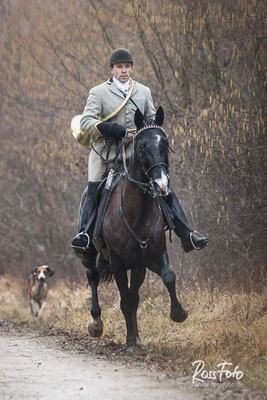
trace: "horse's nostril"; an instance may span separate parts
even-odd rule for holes
[[[162,189],[161,192],[162,197],[163,196],[167,196],[169,193],[168,189],[166,188],[167,189]]]
[[[169,193],[169,189],[166,185],[162,185],[156,184],[156,189],[159,193],[160,196],[167,196]]]

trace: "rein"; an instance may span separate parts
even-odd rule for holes
[[[150,241],[154,234],[157,228],[160,221],[161,211],[161,210],[157,201],[157,204],[158,214],[156,223],[155,224],[153,229],[145,240],[141,240],[130,226],[127,220],[123,209],[122,200],[122,185],[120,188],[120,202],[119,215],[124,218],[123,219],[127,228],[131,234],[139,244],[142,250],[148,247],[148,242]]]
[[[97,139],[93,140],[91,145],[92,149],[100,158],[102,162],[106,165],[106,169],[103,175],[105,176],[106,172],[108,172],[109,164],[115,163],[118,159],[120,152],[123,151],[123,147],[125,142],[125,137],[122,142],[119,146],[117,146],[116,152],[114,158],[110,159],[108,159],[112,142],[110,142],[108,151],[107,152],[106,158],[103,157],[101,153],[100,153],[95,149],[94,144],[95,143],[102,141],[104,140],[101,138],[99,139]]]

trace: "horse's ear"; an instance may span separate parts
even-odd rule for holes
[[[163,124],[164,118],[164,112],[162,107],[160,105],[158,109],[156,112],[155,123],[160,126]]]
[[[135,113],[134,121],[137,128],[137,130],[141,128],[143,124],[144,118],[144,116],[140,110],[141,109],[137,109]]]

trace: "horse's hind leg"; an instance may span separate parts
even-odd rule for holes
[[[177,298],[175,285],[176,277],[174,272],[170,266],[168,260],[168,256],[166,252],[164,252],[161,258],[161,271],[160,275],[169,293],[171,302],[171,308],[170,317],[173,321],[177,322],[181,322],[185,321],[188,315],[187,311],[183,309],[180,303]]]
[[[88,331],[91,336],[96,337],[100,337],[103,332],[103,323],[101,319],[101,309],[99,305],[98,298],[98,291],[97,291],[99,283],[99,273],[96,267],[96,263],[95,261],[97,253],[95,249],[95,259],[91,255],[91,260],[88,260],[88,263],[82,262],[88,268],[86,272],[89,285],[90,285],[92,294],[92,300],[91,313],[93,320],[89,322],[88,327]]]

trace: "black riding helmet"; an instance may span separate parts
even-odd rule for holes
[[[132,64],[133,64],[133,59],[132,55],[129,50],[122,48],[120,48],[115,50],[111,53],[110,60],[110,67],[112,67],[114,63],[128,62]]]

